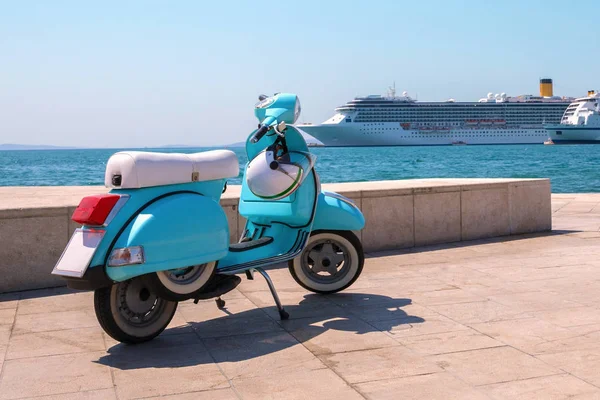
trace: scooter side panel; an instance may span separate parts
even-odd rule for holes
[[[111,245],[113,241],[127,221],[140,210],[155,199],[175,193],[180,192],[191,192],[201,194],[214,200],[219,201],[225,180],[216,180],[182,184],[152,187],[137,189],[114,189],[109,192],[113,194],[126,195],[130,197],[123,207],[117,214],[112,221],[105,229],[106,233],[90,264],[90,268],[95,268],[99,266],[104,266],[105,261],[108,252],[112,250]],[[99,229],[95,227],[89,227],[92,229]]]
[[[319,193],[317,208],[312,230],[361,230],[365,224],[365,220],[363,215],[359,208],[350,200],[338,194],[333,193],[329,194],[325,192]]]
[[[143,264],[118,267],[106,266],[107,276],[116,281],[122,281],[147,273],[195,265],[220,259],[227,254],[229,243],[229,229],[225,213],[216,200],[197,194],[183,193],[166,197],[153,203],[136,216],[118,238],[113,248],[120,248],[143,245],[145,260]]]

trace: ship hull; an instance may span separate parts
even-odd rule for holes
[[[548,133],[549,138],[556,144],[600,144],[600,127],[593,127],[557,125],[549,125],[545,127]]]
[[[442,130],[405,130],[396,123],[383,123],[367,124],[349,123],[343,124],[299,125],[299,128],[328,147],[389,146],[401,146],[450,145],[460,144],[475,145],[506,144],[542,144],[548,138],[548,134],[542,127],[532,128],[473,128]]]

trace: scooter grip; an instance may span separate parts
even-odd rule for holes
[[[269,130],[269,126],[265,125],[261,125],[261,126],[255,133],[251,139],[251,143],[257,143]]]

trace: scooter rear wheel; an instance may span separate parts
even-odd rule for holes
[[[213,261],[208,263],[173,270],[161,271],[154,273],[147,274],[142,277],[151,288],[161,297],[167,300],[174,301],[184,301],[193,298],[195,294],[201,292],[215,274],[217,262]]]
[[[323,294],[335,293],[345,289],[352,285],[361,274],[364,263],[364,254],[361,242],[352,231],[314,231],[311,235],[305,248],[299,256],[288,262],[288,266],[292,276],[299,285],[310,291]]]
[[[135,278],[130,280],[117,283],[109,287],[97,289],[94,294],[94,303],[96,316],[100,324],[106,333],[114,339],[123,343],[134,344],[148,341],[159,335],[168,326],[176,311],[178,303],[166,300],[160,297],[148,287],[142,279]]]

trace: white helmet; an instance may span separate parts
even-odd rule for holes
[[[272,150],[267,149],[256,156],[248,165],[245,177],[249,188],[253,194],[261,198],[266,199],[277,200],[289,196],[299,187],[314,165],[315,158],[312,154],[303,152],[288,152],[276,158]]]

